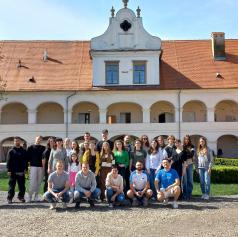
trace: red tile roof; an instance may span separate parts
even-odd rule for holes
[[[89,54],[90,46],[90,41],[0,41],[0,76],[7,81],[7,91],[64,91],[104,89],[106,88],[92,88],[92,61]],[[210,88],[238,88],[238,40],[225,40],[227,60],[223,61],[214,61],[212,55],[211,40],[177,40],[175,41],[162,41],[162,48],[163,52],[161,60],[160,86],[112,87],[107,89],[187,89]],[[43,60],[43,53],[46,48],[49,58],[46,63]],[[216,73],[221,73],[222,79],[216,79]],[[28,82],[33,76],[36,83]],[[20,59],[22,67],[16,68]]]

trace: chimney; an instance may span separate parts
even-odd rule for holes
[[[218,61],[220,60],[224,60],[226,59],[225,48],[225,33],[223,32],[212,32],[211,36],[212,38],[212,48],[213,56],[214,60]]]

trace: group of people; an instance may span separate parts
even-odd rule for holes
[[[39,192],[42,181],[44,176],[44,199],[50,203],[50,209],[55,209],[57,202],[62,202],[63,207],[66,207],[66,203],[71,203],[75,202],[75,207],[79,208],[82,200],[86,200],[92,208],[96,202],[107,201],[110,208],[116,205],[125,205],[126,202],[131,201],[132,206],[136,206],[140,205],[147,206],[150,199],[167,204],[169,199],[173,199],[173,208],[178,208],[177,200],[180,198],[186,200],[191,199],[193,187],[193,166],[199,174],[201,190],[203,199],[208,200],[210,192],[210,178],[213,161],[213,154],[211,149],[207,145],[207,140],[203,137],[199,138],[199,143],[196,149],[192,143],[189,135],[184,136],[183,143],[172,135],[168,136],[166,143],[162,135],[149,142],[148,136],[144,135],[139,139],[135,139],[133,145],[129,135],[125,135],[123,140],[115,140],[114,143],[108,139],[108,130],[102,130],[102,139],[96,143],[91,138],[87,131],[84,135],[84,141],[80,144],[75,140],[50,137],[47,142],[46,147],[41,144],[42,140],[42,136],[37,136],[34,144],[25,149],[21,145],[21,140],[18,136],[14,138],[14,147],[8,152],[7,161],[7,169],[9,177],[9,186],[7,200],[10,205],[15,193],[15,186],[17,181],[19,187],[18,200],[25,203],[25,174],[30,168],[30,181],[27,202],[40,201]]]

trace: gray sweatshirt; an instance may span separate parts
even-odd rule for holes
[[[195,166],[197,170],[197,168],[200,169],[204,169],[208,170],[209,168],[213,168],[212,167],[214,160],[213,154],[211,149],[209,147],[208,150],[207,155],[203,155],[199,153],[196,154],[195,159]]]
[[[80,192],[90,191],[92,193],[96,188],[96,181],[95,176],[93,172],[89,170],[87,176],[84,176],[82,170],[81,170],[76,174],[75,181],[75,190],[79,191]]]
[[[61,148],[63,149],[55,149],[57,150],[52,149],[50,155],[49,160],[49,164],[52,172],[56,170],[56,168],[55,167],[58,160],[62,160],[64,164],[64,170],[67,171],[68,171],[68,162],[69,162],[67,157],[67,153],[65,148]]]

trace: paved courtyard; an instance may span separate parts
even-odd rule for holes
[[[157,203],[153,203],[147,208],[138,208],[126,207],[109,210],[106,204],[102,203],[96,205],[95,209],[90,209],[85,202],[79,210],[75,210],[72,203],[65,212],[60,206],[57,210],[52,211],[48,209],[49,205],[46,203],[33,203],[27,204],[15,203],[8,205],[5,200],[6,196],[6,192],[0,192],[0,217],[1,223],[0,236],[97,236],[177,236],[238,236],[238,196],[216,197],[212,198],[209,202],[201,201],[197,197],[189,202],[180,202],[177,210],[172,209],[171,205],[165,206]]]

